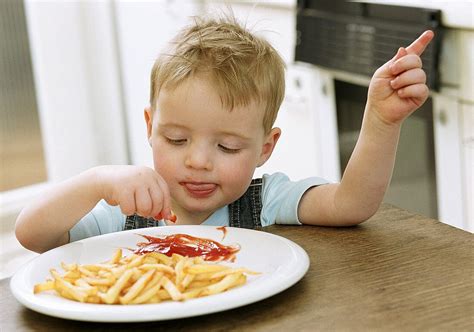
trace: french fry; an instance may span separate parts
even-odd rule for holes
[[[121,276],[118,280],[107,292],[108,293],[102,294],[100,293],[99,295],[104,302],[108,304],[112,304],[116,302],[120,292],[125,286],[127,282],[130,278],[134,272],[133,269],[127,269]]]
[[[136,266],[140,265],[145,257],[146,256],[133,255],[131,256],[135,256],[127,266],[128,266],[128,268],[136,267]]]
[[[172,268],[172,267],[162,264],[142,264],[140,267],[140,269],[149,270],[155,270],[163,272],[170,274],[175,274],[175,269]]]
[[[93,285],[100,285],[109,286],[114,284],[116,280],[116,279],[111,273],[109,276],[105,278],[91,277],[83,277],[83,278],[88,284]]]
[[[194,279],[195,277],[195,275],[190,274],[186,274],[184,278],[182,280],[180,285],[183,290],[187,288]]]
[[[92,296],[97,295],[98,291],[99,291],[97,287],[92,286],[83,279],[81,278],[75,281],[75,285],[79,287],[80,287],[80,289],[86,292],[88,296]]]
[[[63,262],[62,261],[61,266],[64,269],[62,270],[68,271],[72,271],[77,270],[78,266],[78,265],[74,263],[72,264],[67,264]]]
[[[143,292],[136,297],[129,303],[133,304],[138,304],[145,303],[151,300],[152,298],[156,296],[162,285],[161,286],[161,281],[158,281],[157,283],[152,286],[147,288],[141,291]],[[154,302],[155,303],[159,302],[161,301],[159,297],[158,296]],[[160,280],[162,279],[162,275],[161,273]]]
[[[79,267],[78,268],[79,272],[84,275],[88,277],[95,277],[96,274],[93,272],[81,266]]]
[[[161,261],[163,264],[168,265],[172,265],[172,259],[169,257],[161,253],[156,252],[152,252],[148,254],[149,257],[153,257],[154,258],[159,262]]]
[[[209,286],[213,282],[209,279],[205,280],[195,280],[191,282],[187,288],[188,289],[205,288],[203,287]]]
[[[152,252],[139,255],[133,254],[126,256],[122,256],[122,249],[117,249],[110,260],[102,263],[92,264],[61,263],[60,265],[64,272],[60,273],[54,269],[50,269],[52,279],[34,285],[33,292],[36,294],[47,291],[53,291],[60,296],[73,301],[100,304],[122,304],[127,305],[151,303],[157,303],[170,300],[177,301],[182,301],[223,292],[229,289],[245,284],[247,280],[247,275],[259,274],[245,268],[232,268],[225,265],[207,262],[201,257],[186,257],[175,253],[170,257],[160,253]]]
[[[53,275],[54,279],[55,287],[58,288],[64,293],[68,295],[77,301],[81,302],[85,302],[86,298],[87,298],[87,294],[78,287],[73,285],[69,282],[63,279],[54,269],[49,272]]]
[[[185,276],[184,269],[187,262],[187,261],[184,257],[178,261],[175,266],[175,284],[180,291],[182,291],[181,283]]]
[[[157,271],[156,271],[149,283],[146,285],[142,291],[143,292],[145,292],[159,284],[161,285],[161,283],[160,283],[163,276],[163,272]],[[156,289],[159,290],[159,289],[160,288]]]
[[[122,251],[121,249],[117,249],[114,254],[112,258],[109,262],[109,264],[117,264],[119,263],[121,258],[122,258]]]
[[[89,264],[87,265],[83,265],[82,268],[92,272],[96,272],[96,273],[109,271],[117,265],[115,264]]]
[[[173,300],[176,301],[182,300],[182,295],[178,288],[177,288],[173,282],[165,276],[164,275],[162,285],[163,283],[163,287],[168,293]]]
[[[210,273],[219,272],[224,270],[229,269],[229,267],[222,265],[201,264],[196,264],[192,266],[191,266],[186,269],[186,273],[193,274]]]
[[[120,297],[119,300],[121,304],[126,304],[128,303],[137,296],[140,292],[146,285],[146,284],[152,277],[155,272],[154,270],[149,270],[139,278],[130,288],[126,293],[125,295]]]
[[[205,288],[201,294],[204,295],[211,295],[215,294],[220,293],[232,287],[238,280],[241,275],[242,274],[232,274],[224,277],[222,280],[217,283],[210,285]]]
[[[123,265],[112,269],[111,272],[116,278],[119,278],[127,269],[127,265]]]
[[[210,274],[210,279],[215,279],[222,278],[227,275],[232,274],[238,273],[241,274],[245,273],[253,275],[257,275],[260,274],[260,273],[249,270],[245,268],[238,268],[236,269],[229,269],[217,272],[211,275]]]
[[[59,287],[56,287],[56,290],[60,296],[70,300],[77,301],[77,299],[76,299],[68,292],[64,290]]]
[[[199,287],[201,288],[196,288],[183,293],[182,296],[183,300],[187,300],[198,297],[203,293],[204,289],[204,287]]]
[[[143,264],[157,264],[160,262],[155,258],[147,255],[144,259],[143,262]]]
[[[34,287],[34,294],[50,290],[54,290],[55,288],[55,282],[51,280],[50,280],[43,283],[35,284]]]
[[[157,293],[158,294],[156,294],[158,298],[162,301],[168,300],[172,298],[171,297],[169,293],[164,289],[160,289]]]

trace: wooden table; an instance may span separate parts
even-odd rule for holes
[[[434,330],[447,331],[474,330],[474,258],[473,235],[433,220],[384,204],[376,215],[364,224],[349,228],[338,228],[303,226],[271,226],[264,230],[283,236],[301,245],[310,254],[311,266],[305,277],[294,286],[277,295],[254,304],[223,312],[185,319],[144,323],[114,324],[92,323],[64,320],[40,314],[23,307],[12,295],[9,286],[9,279],[0,282],[0,331],[101,331],[109,329],[135,331],[186,331],[190,330],[223,331],[235,330],[262,331],[338,331],[345,330],[358,331],[377,330],[410,331]]]

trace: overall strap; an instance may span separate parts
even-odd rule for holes
[[[139,229],[137,228],[154,227],[159,226],[159,222],[156,220],[152,218],[148,218],[142,217],[136,214],[128,216],[127,217],[125,223],[124,230]]]
[[[234,227],[254,229],[262,227],[260,218],[262,207],[262,186],[263,182],[261,177],[256,179],[253,179],[247,191],[237,200],[229,205],[229,226]]]

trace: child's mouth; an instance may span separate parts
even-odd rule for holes
[[[204,198],[210,196],[216,190],[217,186],[216,184],[210,183],[187,182],[186,182],[179,183],[183,186],[190,195],[196,198]]]

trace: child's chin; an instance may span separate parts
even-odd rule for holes
[[[181,205],[185,210],[192,214],[211,214],[215,211],[221,207],[221,206],[214,204],[206,204],[205,200],[199,200],[196,202],[191,202],[193,203],[188,202],[184,204]]]

